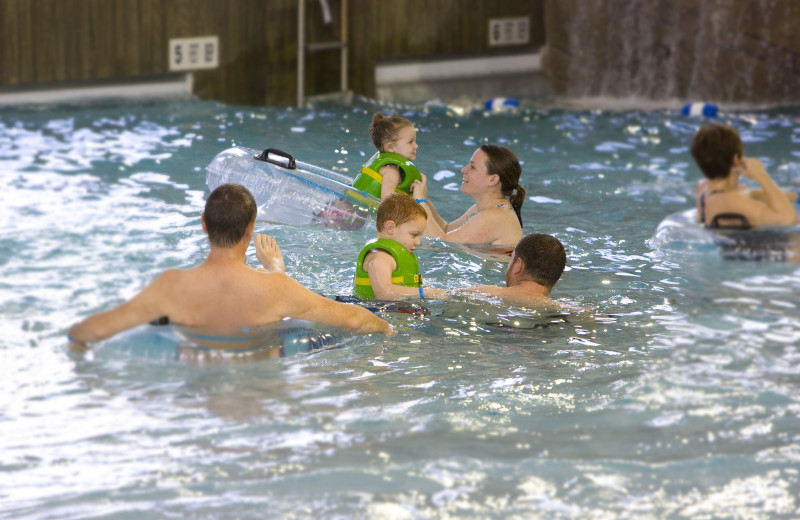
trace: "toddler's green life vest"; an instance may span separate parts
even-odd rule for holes
[[[400,171],[401,179],[396,189],[396,192],[411,194],[411,184],[416,180],[421,180],[422,176],[413,163],[401,155],[390,152],[376,152],[362,168],[359,174],[353,182],[353,187],[370,194],[381,199],[381,189],[383,177],[380,173],[381,167],[391,164],[396,165]]]
[[[360,252],[357,262],[357,270],[354,281],[354,296],[365,299],[376,299],[375,294],[370,282],[369,275],[363,268],[364,257],[371,251],[378,249],[383,250],[391,254],[398,266],[392,273],[392,284],[418,288],[422,286],[422,279],[419,273],[419,266],[416,256],[399,243],[391,239],[379,238],[368,242]]]

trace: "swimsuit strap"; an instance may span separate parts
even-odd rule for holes
[[[703,191],[700,196],[700,212],[699,219],[705,226],[705,198],[707,192]],[[720,189],[716,189],[718,190],[713,190],[708,192],[708,196],[724,192],[726,190]]]
[[[505,203],[500,203],[496,205],[495,204],[495,208],[505,208],[512,209],[513,211],[513,207],[509,204]],[[472,214],[466,219],[465,223],[472,219],[475,216],[480,212],[476,210],[476,212]]]
[[[699,221],[705,226],[705,196],[706,194],[704,190],[700,195],[699,205],[700,207]]]
[[[729,213],[721,213],[714,216],[711,221],[706,227],[713,229],[734,229],[743,230],[750,229],[751,226],[747,218],[743,214],[727,212]],[[705,191],[700,195],[700,219],[705,227]],[[708,196],[724,192],[726,190],[720,189],[709,191]]]

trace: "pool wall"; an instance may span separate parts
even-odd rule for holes
[[[119,0],[112,2],[25,0],[4,0],[0,6],[0,95],[34,90],[76,88],[124,82],[139,84],[144,93],[152,88],[154,80],[179,82],[186,73],[191,73],[193,94],[201,98],[235,104],[294,105],[298,100],[299,22],[298,0]],[[381,62],[503,56],[534,53],[545,43],[543,0],[471,0],[467,2],[430,2],[423,0],[405,0],[398,2],[375,2],[371,0],[304,0],[304,43],[311,44],[347,40],[347,88],[358,95],[376,96],[376,65]],[[311,96],[339,90],[341,69],[338,49],[319,49],[303,53],[304,95]],[[525,19],[528,40],[490,44],[490,20]],[[176,50],[176,39],[183,39],[181,57]],[[203,54],[209,44],[210,54]]]
[[[800,101],[800,32],[796,31],[800,20],[800,2],[753,0],[665,0],[649,1],[627,0],[599,1],[571,0],[546,0],[547,47],[542,54],[542,64],[557,92],[570,98],[593,97],[664,99],[670,98],[697,102],[767,104],[793,104]]]
[[[800,31],[800,2],[764,0],[503,0],[475,0],[454,2],[345,0],[117,0],[113,2],[26,0],[4,0],[0,5],[0,106],[14,101],[21,93],[133,85],[134,95],[154,95],[164,83],[206,100],[255,105],[295,105],[308,98],[341,91],[404,104],[438,98],[446,100],[462,95],[485,99],[497,97],[591,99],[598,98],[756,104],[793,104],[800,101]],[[413,76],[386,82],[381,71],[428,68],[446,74],[424,78]],[[497,74],[494,67],[479,64],[514,61],[522,63],[517,70]],[[441,63],[477,63],[457,77]],[[344,61],[336,44],[345,41]]]

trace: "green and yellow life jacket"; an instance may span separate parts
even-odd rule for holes
[[[399,243],[391,239],[379,238],[368,242],[360,252],[357,262],[357,269],[354,281],[354,296],[365,299],[376,299],[375,294],[370,282],[369,275],[363,268],[364,259],[369,252],[378,249],[383,250],[391,254],[398,266],[392,273],[392,284],[418,288],[422,286],[422,278],[419,273],[419,266],[416,256]]]
[[[362,168],[359,174],[355,179],[353,183],[353,187],[370,194],[381,199],[381,189],[383,177],[380,173],[381,167],[391,164],[395,165],[399,168],[401,179],[396,189],[396,192],[411,194],[411,184],[416,180],[421,180],[422,176],[413,163],[401,155],[390,152],[377,152]]]

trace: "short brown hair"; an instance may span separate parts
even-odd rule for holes
[[[721,179],[727,177],[733,165],[734,157],[742,157],[744,152],[744,146],[738,132],[732,127],[717,123],[712,123],[700,127],[693,137],[691,144],[691,153],[699,168],[708,179]]]
[[[373,116],[369,132],[370,137],[374,145],[379,151],[383,152],[386,144],[396,140],[400,129],[408,126],[413,127],[413,124],[407,119],[397,114],[386,116],[380,112],[376,112]]]
[[[516,257],[523,260],[525,268],[523,276],[528,279],[550,289],[556,284],[563,272],[566,264],[566,252],[561,242],[551,235],[536,233],[531,233],[522,238],[515,248],[514,252]]]
[[[230,248],[239,243],[245,235],[248,225],[255,221],[257,213],[257,207],[254,197],[247,188],[239,184],[227,183],[220,186],[213,190],[206,202],[203,217],[208,235],[210,244],[217,247]]]
[[[397,226],[410,221],[419,216],[427,219],[427,214],[424,208],[410,196],[404,193],[393,193],[383,200],[378,209],[376,227],[379,232],[383,230],[387,221],[393,221]]]

